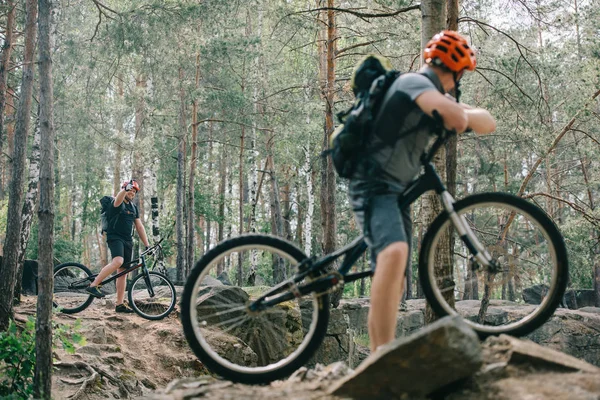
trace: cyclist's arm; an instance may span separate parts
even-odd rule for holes
[[[487,134],[493,132],[496,128],[496,122],[492,115],[487,110],[480,108],[476,108],[464,103],[456,103],[456,100],[450,94],[445,94],[445,96],[449,101],[454,102],[464,110],[468,121],[467,128],[478,134]]]
[[[492,132],[496,129],[496,122],[492,115],[486,110],[481,108],[469,108],[464,109],[468,119],[468,127],[478,134],[488,134]]]
[[[125,189],[121,189],[121,191],[117,194],[113,203],[113,206],[116,207],[120,207],[120,206],[124,199],[127,192],[126,193]]]
[[[416,103],[423,112],[433,118],[433,112],[437,111],[443,119],[444,127],[449,130],[454,130],[458,133],[464,132],[469,126],[469,121],[465,109],[456,102],[447,97],[436,90],[427,90],[418,96],[415,100]]]
[[[136,218],[134,221],[136,229],[140,238],[142,242],[146,247],[150,247],[144,226],[139,218]]]

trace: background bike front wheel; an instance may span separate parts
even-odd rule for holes
[[[91,277],[92,273],[87,267],[81,264],[72,262],[68,262],[56,266],[54,269],[54,279],[53,302],[54,307],[67,314],[71,314],[79,312],[88,307],[93,302],[93,297],[88,293],[85,290],[92,281]]]
[[[186,282],[181,303],[183,327],[187,341],[198,358],[212,371],[230,380],[247,383],[264,383],[287,376],[308,361],[323,340],[329,319],[328,296],[313,293],[257,310],[252,310],[247,306],[296,273],[298,263],[307,258],[303,252],[291,243],[269,235],[247,235],[224,241],[209,252],[196,264]]]
[[[521,198],[503,193],[482,193],[465,198],[454,205],[456,212],[466,220],[471,230],[497,263],[498,268],[494,271],[482,266],[470,257],[470,253],[446,214],[442,214],[435,219],[425,237],[422,245],[419,262],[419,272],[424,292],[433,310],[439,316],[460,314],[481,338],[504,333],[516,336],[526,335],[540,326],[550,318],[564,295],[568,278],[567,253],[563,238],[554,223],[541,209]]]
[[[173,283],[164,275],[160,273],[149,271],[148,275],[141,273],[136,276],[131,283],[128,295],[130,305],[135,312],[142,317],[151,320],[159,320],[164,318],[172,312],[176,304],[176,292]]]

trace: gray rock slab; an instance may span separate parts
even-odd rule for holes
[[[403,395],[422,396],[432,392],[460,379],[469,377],[479,369],[483,362],[481,348],[477,335],[460,317],[445,317],[410,336],[398,339],[382,347],[363,362],[352,375],[334,384],[328,394],[359,399],[386,399],[399,397]]]
[[[600,374],[600,368],[581,360],[550,348],[539,345],[531,341],[519,339],[506,335],[500,335],[498,339],[507,342],[510,347],[510,356],[508,362],[518,364],[526,364],[573,371],[579,371]]]
[[[590,313],[596,314],[600,314],[600,307],[583,307],[579,309],[577,311]]]

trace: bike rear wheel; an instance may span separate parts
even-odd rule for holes
[[[470,196],[454,204],[455,212],[465,219],[471,230],[497,263],[497,268],[485,268],[469,257],[471,253],[456,231],[447,214],[443,213],[435,219],[423,241],[419,262],[419,272],[424,292],[432,308],[438,316],[460,314],[482,339],[490,335],[509,334],[515,336],[526,335],[545,323],[556,309],[564,294],[568,278],[568,265],[566,248],[561,234],[550,218],[538,207],[519,197],[502,193],[483,193]],[[453,233],[453,246],[447,239],[449,231]],[[535,290],[542,290],[542,295],[535,297]]]
[[[149,271],[147,275],[143,273],[139,274],[132,280],[128,294],[129,301],[130,305],[135,312],[142,317],[151,320],[159,320],[164,318],[172,312],[176,304],[176,291],[172,282],[164,275],[157,272]]]
[[[326,332],[329,316],[328,295],[311,293],[290,299],[273,305],[256,308],[248,306],[283,281],[297,272],[296,265],[307,258],[305,254],[293,244],[278,238],[266,235],[246,235],[224,241],[209,252],[197,262],[186,282],[181,303],[183,325],[186,338],[193,351],[204,364],[214,372],[230,380],[246,383],[265,383],[287,376],[308,361],[322,341]],[[290,293],[290,289],[282,289],[286,293]],[[307,278],[300,285],[311,280]]]
[[[59,311],[68,314],[78,313],[88,307],[93,302],[93,296],[86,292],[85,290],[93,280],[91,271],[85,266],[81,264],[72,262],[68,262],[56,266],[54,269],[54,279],[53,302],[54,307],[59,309]]]

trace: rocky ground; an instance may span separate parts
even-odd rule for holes
[[[309,369],[304,368],[285,381],[277,381],[265,386],[248,386],[221,380],[209,373],[191,352],[183,335],[177,308],[166,320],[148,321],[136,315],[115,314],[113,300],[103,300],[95,300],[87,310],[72,316],[57,313],[56,318],[59,323],[71,324],[78,318],[82,323],[81,333],[87,338],[87,344],[78,347],[75,354],[70,355],[59,349],[56,353],[56,368],[53,378],[53,398],[58,399],[124,399],[128,398],[172,400],[179,399],[343,399],[351,395],[356,398],[457,399],[600,399],[600,369],[552,349],[560,349],[564,341],[575,344],[583,353],[588,346],[593,353],[599,348],[600,330],[595,329],[597,316],[593,310],[578,312],[559,310],[543,333],[541,342],[548,346],[542,347],[528,341],[516,341],[508,337],[489,339],[481,345],[461,327],[454,329],[455,322],[441,329],[420,326],[419,300],[409,303],[409,310],[402,313],[398,332],[404,336],[389,353],[382,354],[396,367],[386,367],[359,385],[367,388],[369,395],[365,397],[355,390],[346,391],[338,389],[344,384],[352,385],[359,373],[384,364],[372,356],[353,372],[346,362],[332,362],[332,354],[324,354],[321,360],[325,364],[313,363]],[[355,305],[347,303],[341,308],[351,312],[340,318],[341,324],[332,324],[332,330],[342,330],[340,325],[350,324],[348,329],[356,331],[365,307],[364,299]],[[429,389],[404,394],[388,388],[399,383],[423,381],[425,376]],[[35,312],[35,297],[27,297],[17,309],[17,319],[23,320]],[[422,344],[422,349],[432,349],[432,343],[447,343],[457,351],[414,351],[417,342]],[[435,366],[424,359],[429,353],[435,361]],[[468,364],[467,372],[457,372],[457,365],[464,367]],[[396,364],[400,358],[407,369],[403,370]],[[576,324],[585,324],[585,334]],[[419,366],[428,365],[424,372],[419,370]],[[462,350],[451,343],[462,343]],[[468,353],[472,363],[464,361]],[[415,355],[409,363],[408,354]],[[564,339],[564,332],[572,334]],[[442,352],[448,357],[439,357]]]

